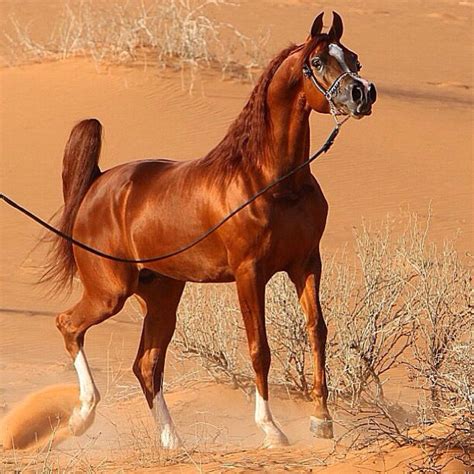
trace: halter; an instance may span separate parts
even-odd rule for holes
[[[319,83],[314,74],[312,67],[306,63],[303,66],[303,73],[306,77],[310,79],[313,84],[324,96],[328,102],[330,107],[330,112],[338,126],[342,125],[351,116],[347,116],[341,121],[337,121],[337,116],[343,115],[343,114],[334,103],[333,98],[339,94],[340,90],[340,84],[343,79],[347,76],[357,79],[361,77],[357,73],[348,71],[344,72],[338,76],[327,90]]]

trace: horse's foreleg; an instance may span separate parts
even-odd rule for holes
[[[81,301],[70,310],[59,315],[56,319],[56,324],[63,336],[66,348],[73,360],[78,378],[80,391],[80,406],[75,408],[69,420],[69,426],[73,434],[78,436],[84,433],[90,426],[94,420],[95,408],[100,400],[99,392],[94,382],[84,351],[84,335],[88,328],[103,321],[118,312],[122,307],[127,297],[117,296],[106,298],[93,297],[85,292]]]
[[[260,281],[254,267],[250,267],[239,271],[236,281],[240,305],[246,331],[251,359],[256,375],[256,388],[255,421],[265,434],[264,447],[274,447],[288,444],[288,439],[276,425],[269,407],[268,384],[268,377],[271,361],[270,349],[268,344],[265,326],[265,282]]]
[[[311,423],[310,428],[316,436],[323,438],[333,438],[333,429],[332,420],[327,407],[327,398],[328,392],[326,383],[325,364],[325,350],[327,333],[327,329],[322,312],[319,297],[319,292],[321,273],[321,261],[318,253],[310,261],[308,267],[300,269],[300,268],[290,272],[290,277],[295,284],[302,307],[306,317],[308,335],[313,355],[314,363],[314,377],[312,395],[315,403],[314,410],[314,416],[311,417]]]
[[[140,383],[159,430],[162,446],[167,449],[177,449],[181,443],[170,414],[163,395],[163,373],[167,348],[175,330],[176,320],[176,312],[184,287],[185,283],[161,278],[152,282],[140,284],[137,292],[144,301],[146,306],[146,311],[140,345],[133,368],[134,372]]]

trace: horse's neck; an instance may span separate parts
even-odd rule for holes
[[[269,87],[268,104],[272,127],[271,136],[271,145],[268,150],[268,155],[265,161],[265,171],[268,177],[277,177],[281,176],[303,162],[308,157],[310,136],[309,121],[310,109],[306,106],[306,101],[298,85],[290,86],[287,81],[281,79]]]

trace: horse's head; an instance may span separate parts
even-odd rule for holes
[[[308,103],[312,109],[321,112],[328,112],[332,110],[336,114],[349,115],[358,118],[371,114],[373,104],[376,100],[377,95],[375,85],[359,76],[361,66],[357,54],[345,47],[340,41],[343,31],[343,25],[341,17],[333,11],[333,22],[328,34],[321,34],[323,13],[316,17],[311,28],[311,33],[303,49],[304,58],[303,71],[305,75],[304,90]]]

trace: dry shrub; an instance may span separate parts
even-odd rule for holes
[[[465,457],[473,448],[470,436],[473,430],[474,319],[471,274],[450,242],[439,246],[428,240],[430,216],[422,226],[414,214],[409,219],[405,231],[397,236],[390,221],[376,228],[364,224],[355,233],[354,259],[350,259],[347,251],[324,260],[321,296],[323,311],[329,327],[327,350],[328,384],[331,398],[346,415],[344,423],[347,429],[344,439],[351,439],[359,448],[386,440],[400,445],[417,444],[426,455],[422,462],[436,470],[442,456],[447,450],[458,449]],[[219,374],[239,386],[247,386],[253,378],[252,370],[237,356],[247,357],[243,331],[239,331],[240,313],[234,295],[228,292],[220,293],[208,288],[194,287],[183,302],[177,340],[185,354],[199,356],[209,373]],[[311,389],[312,363],[305,321],[293,286],[285,275],[278,274],[267,285],[266,313],[273,360],[271,383],[285,387],[288,391],[308,397]],[[419,394],[418,406],[401,408],[388,399],[383,391],[396,367],[398,375],[406,373],[408,386],[411,380]],[[441,423],[444,429],[436,431],[434,422]]]
[[[294,286],[285,274],[279,273],[272,278],[267,287],[266,296],[266,313],[269,342],[272,349],[272,365],[271,381],[275,384],[284,386],[287,390],[301,394],[305,398],[310,399],[311,386],[309,382],[312,371],[310,349],[306,328],[306,322],[301,309]]]
[[[398,242],[394,241],[390,222],[386,221],[382,226],[374,230],[364,223],[359,231],[355,231],[355,246],[356,264],[351,265],[344,254],[339,264],[333,261],[324,275],[321,299],[331,334],[328,349],[329,381],[331,393],[334,399],[349,400],[352,407],[364,402],[383,401],[384,397],[383,387],[389,370],[394,368],[401,363],[400,357],[410,345],[413,339],[415,322],[410,310],[413,295],[409,288],[414,274],[400,258]]]
[[[403,289],[393,307],[393,312],[402,310],[403,318],[412,334],[404,335],[404,343],[391,344],[384,343],[384,350],[391,349],[391,360],[408,368],[408,381],[414,382],[413,387],[418,393],[418,403],[409,413],[390,402],[376,397],[367,399],[364,405],[351,412],[352,417],[345,423],[349,430],[346,436],[351,436],[358,448],[379,444],[385,440],[399,446],[414,445],[420,447],[423,456],[410,467],[422,472],[441,472],[455,456],[467,465],[474,448],[472,440],[474,414],[473,405],[474,352],[473,335],[474,325],[473,296],[470,271],[461,260],[451,242],[446,242],[440,247],[429,241],[428,236],[430,216],[422,226],[416,216],[411,216],[405,233],[398,239],[393,247],[392,260],[397,262],[398,275],[402,277]],[[364,237],[362,248],[369,248],[368,242]],[[357,324],[348,332],[358,331]],[[387,239],[378,237],[376,241],[383,242]],[[389,275],[396,273],[392,268]],[[451,457],[444,456],[451,451]],[[378,331],[386,331],[382,326]],[[394,279],[387,282],[393,285]],[[399,329],[398,334],[405,333]]]
[[[236,387],[245,388],[251,378],[245,363],[241,355],[247,349],[242,340],[243,331],[239,330],[240,313],[234,293],[227,287],[221,288],[219,292],[211,285],[205,285],[191,284],[186,288],[183,301],[178,310],[178,319],[174,342],[178,349],[179,353],[182,357],[197,357],[200,361],[202,366],[213,379],[229,381]]]
[[[423,229],[415,218],[403,246],[403,257],[416,275],[416,282],[413,286],[413,302],[410,309],[416,323],[417,337],[411,347],[412,356],[404,362],[410,368],[410,376],[417,386],[427,391],[430,405],[428,417],[436,421],[445,416],[454,416],[469,409],[473,415],[474,391],[474,293],[472,288],[470,270],[462,264],[451,242],[445,242],[440,251],[434,244],[427,242],[427,228]]]
[[[261,35],[255,39],[247,37],[230,24],[217,21],[212,16],[212,7],[237,5],[229,0],[154,0],[147,2],[95,2],[91,0],[85,0],[78,3],[65,3],[64,8],[48,40],[35,39],[28,25],[22,25],[14,15],[10,17],[10,25],[3,35],[10,66],[36,61],[65,59],[76,56],[91,56],[96,63],[148,63],[163,67],[213,67],[228,75],[236,75],[240,77],[251,77],[253,68],[262,67],[265,56],[264,49],[269,35]]]

